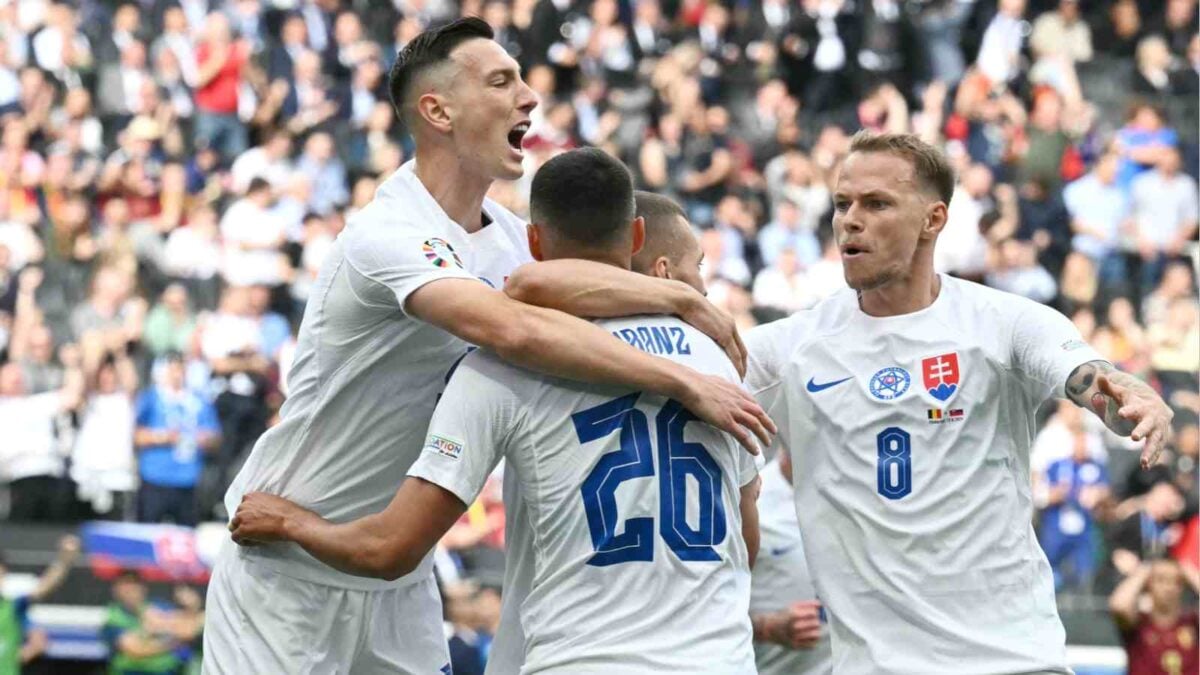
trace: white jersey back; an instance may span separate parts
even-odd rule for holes
[[[448,333],[403,313],[407,295],[429,282],[446,278],[477,279],[499,288],[514,268],[530,260],[523,222],[496,204],[485,200],[484,209],[493,222],[471,235],[449,218],[416,177],[410,161],[380,186],[373,201],[351,218],[326,258],[308,301],[289,378],[290,395],[281,410],[281,422],[261,437],[226,495],[226,506],[232,515],[245,492],[262,490],[285,497],[334,521],[354,519],[384,509],[423,445],[428,423],[452,365],[466,353],[467,345]],[[243,555],[258,556],[288,575],[337,587],[367,589],[391,587],[425,577],[431,561],[394,583],[347,575],[326,566],[292,544],[243,549]]]
[[[800,528],[795,509],[792,487],[783,474],[778,461],[773,461],[763,469],[761,493],[757,502],[760,534],[759,551],[753,570],[750,606],[751,614],[774,612],[786,609],[795,602],[818,599],[809,571],[803,548]],[[756,642],[755,649],[758,672],[762,675],[826,675],[832,671],[829,629],[823,625],[821,640],[809,649],[792,649],[774,643]]]
[[[1054,310],[1017,296],[942,275],[941,291],[931,307],[906,315],[876,319],[861,312],[854,290],[843,291],[811,309],[751,331],[746,339],[752,362],[747,383],[779,424],[791,451],[797,510],[816,590],[830,613],[835,673],[949,673],[1067,672],[1063,629],[1056,610],[1051,571],[1033,533],[1029,461],[1037,407],[1050,396],[1062,396],[1066,379],[1076,366],[1101,357],[1082,341],[1072,323]]]
[[[653,395],[560,380],[512,367],[485,353],[474,352],[461,362],[435,412],[425,450],[408,473],[440,485],[471,504],[496,462],[506,459],[505,482],[517,481],[525,516],[505,523],[511,538],[531,537],[533,554],[508,563],[533,565],[528,592],[519,610],[526,646],[523,673],[746,673],[755,670],[748,612],[750,577],[739,509],[739,489],[757,475],[754,461],[731,437],[697,420],[677,403]],[[600,321],[600,325],[637,347],[702,371],[738,381],[732,365],[716,343],[680,320],[661,316]]]

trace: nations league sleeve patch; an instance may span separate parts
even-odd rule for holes
[[[463,267],[462,261],[449,243],[443,239],[437,238],[432,238],[425,241],[422,246],[425,257],[432,263],[437,266],[443,268],[454,266],[461,268]]]
[[[456,460],[460,458],[464,445],[460,442],[440,435],[430,433],[425,445],[426,449],[448,458]]]

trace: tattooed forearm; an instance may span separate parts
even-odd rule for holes
[[[1117,412],[1121,406],[1118,401],[1102,392],[1097,383],[1097,378],[1102,374],[1112,382],[1137,392],[1157,396],[1150,387],[1137,378],[1120,371],[1105,361],[1091,361],[1076,368],[1068,378],[1065,387],[1067,397],[1081,407],[1089,409],[1102,419],[1109,429],[1121,436],[1129,436],[1136,426],[1133,422],[1119,416]]]

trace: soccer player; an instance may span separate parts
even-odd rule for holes
[[[462,359],[435,411],[422,454],[386,511],[339,525],[275,496],[248,494],[231,524],[235,541],[294,540],[318,558],[347,572],[391,578],[409,573],[471,503],[500,459],[506,459],[506,482],[515,481],[526,503],[525,518],[507,521],[509,534],[527,530],[534,538],[533,556],[519,561],[532,566],[532,584],[519,613],[525,636],[525,673],[747,673],[755,671],[748,609],[750,568],[756,546],[757,469],[731,436],[699,422],[676,401],[625,387],[576,383],[508,365],[484,349]],[[642,221],[635,218],[632,183],[627,168],[600,150],[570,151],[551,160],[537,173],[532,184],[529,241],[534,258],[581,258],[625,268],[642,241]],[[715,342],[676,318],[659,315],[601,321],[604,330],[637,347],[734,382],[738,375]]]
[[[1038,405],[1050,397],[1065,397],[1096,412],[1114,432],[1146,442],[1141,461],[1151,463],[1161,450],[1172,412],[1146,384],[1113,368],[1082,340],[1070,321],[1052,309],[1020,297],[934,273],[931,259],[953,190],[953,172],[942,154],[912,135],[856,135],[835,187],[834,226],[849,289],[789,318],[753,329],[747,336],[751,367],[746,381],[780,426],[780,437],[791,450],[797,511],[817,592],[828,610],[835,673],[1067,673],[1064,629],[1056,612],[1052,573],[1033,531],[1029,457]]]
[[[373,201],[351,219],[323,264],[305,312],[280,423],[262,436],[225,497],[230,514],[248,491],[267,491],[293,500],[334,521],[346,521],[383,510],[421,450],[432,412],[453,364],[475,344],[517,364],[575,380],[621,385],[666,396],[751,447],[754,434],[767,441],[772,424],[739,384],[636,349],[589,322],[516,301],[498,289],[515,267],[530,260],[523,223],[484,196],[493,179],[521,176],[521,143],[536,96],[520,78],[517,64],[492,38],[491,30],[479,19],[464,19],[417,36],[400,54],[388,80],[394,105],[416,140],[415,158],[381,184]],[[440,604],[428,559],[395,581],[359,578],[327,567],[293,544],[246,549],[232,547],[217,562],[209,588],[204,667],[207,673],[301,673],[338,669],[359,672],[437,672],[448,664]],[[738,362],[742,354],[731,323],[685,285],[654,281],[658,292],[588,300],[593,315],[671,313],[714,333]]]
[[[759,550],[752,576],[750,610],[755,639],[756,661],[759,675],[826,675],[832,672],[830,637],[822,619],[821,603],[817,598],[803,549],[801,534],[793,500],[793,479],[790,457],[786,448],[781,447],[775,458],[761,472],[762,488],[758,503],[760,531]]]

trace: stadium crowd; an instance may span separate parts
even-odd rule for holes
[[[485,18],[542,99],[526,139],[526,179],[494,187],[493,198],[524,215],[532,172],[558,151],[598,145],[628,163],[640,188],[666,193],[684,204],[702,242],[710,299],[733,314],[743,329],[809,307],[844,284],[830,225],[830,185],[855,130],[911,131],[945,149],[960,177],[937,252],[939,270],[1038,300],[1064,312],[1112,363],[1153,383],[1176,410],[1174,438],[1159,465],[1143,472],[1133,448],[1069,402],[1046,412],[1032,460],[1041,539],[1063,590],[1108,592],[1148,561],[1171,555],[1197,567],[1197,456],[1200,449],[1200,321],[1196,293],[1200,47],[1196,0],[775,0],[723,2],[696,0],[71,0],[0,0],[0,435],[0,480],[11,520],[75,521],[94,518],[189,524],[225,516],[220,498],[244,456],[284,402],[297,327],[324,255],[347,222],[412,150],[387,94],[387,74],[398,48],[426,27],[471,14]],[[463,645],[477,645],[495,619],[494,571],[503,539],[503,516],[497,495],[473,508],[448,541],[450,566],[487,579],[481,588],[452,590],[448,605]]]

